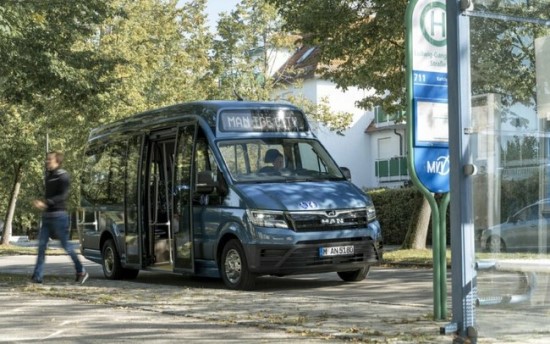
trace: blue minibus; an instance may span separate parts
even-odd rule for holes
[[[372,201],[368,195],[351,183],[326,150],[311,131],[305,115],[298,107],[284,103],[235,101],[202,101],[179,104],[149,111],[93,129],[90,134],[84,158],[85,164],[81,187],[81,203],[77,220],[82,254],[85,258],[102,265],[105,277],[109,279],[134,279],[142,269],[221,278],[229,289],[252,290],[259,275],[284,275],[335,272],[343,281],[361,281],[367,276],[370,266],[381,262],[383,253],[381,230]]]

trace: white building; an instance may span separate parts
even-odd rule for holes
[[[393,187],[399,187],[409,180],[406,168],[406,155],[405,124],[394,124],[394,120],[377,109],[366,111],[357,107],[356,102],[366,96],[366,91],[351,86],[346,92],[337,88],[335,83],[328,80],[321,79],[317,71],[319,60],[319,48],[304,46],[296,50],[294,54],[286,61],[279,68],[277,77],[283,81],[287,81],[286,86],[299,79],[299,87],[281,87],[275,96],[279,98],[288,98],[288,95],[302,96],[315,104],[321,104],[325,99],[333,112],[345,112],[353,114],[353,120],[349,129],[343,132],[343,136],[333,132],[327,127],[317,124],[314,130],[316,135],[340,166],[348,167],[351,171],[353,183],[362,188]]]

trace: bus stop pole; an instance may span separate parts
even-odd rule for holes
[[[469,18],[460,14],[469,7],[471,2],[467,0],[446,0],[447,11],[448,53],[448,66],[453,66],[448,70],[449,112],[449,142],[451,173],[450,179],[451,199],[451,253],[453,258],[452,271],[452,322],[441,329],[442,334],[452,333],[456,335],[454,343],[477,343],[477,331],[475,327],[475,301],[477,293],[475,262],[474,233],[472,199],[472,175],[475,171],[471,156],[469,141],[471,121],[471,96],[469,22]]]
[[[440,264],[440,280],[441,306],[440,311],[443,319],[445,319],[447,314],[447,260],[446,256],[447,250],[447,235],[446,231],[447,227],[447,220],[446,222],[447,211],[450,199],[450,193],[445,193],[440,203],[439,208],[439,213],[440,221],[439,228],[440,232],[439,239],[440,245],[439,243],[440,256],[439,254]]]

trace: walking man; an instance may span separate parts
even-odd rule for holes
[[[73,261],[76,271],[76,282],[82,284],[86,281],[89,276],[83,266],[69,241],[69,218],[66,208],[66,204],[69,193],[70,183],[69,173],[61,168],[63,160],[63,154],[59,152],[48,152],[46,159],[45,200],[33,200],[34,207],[43,211],[42,218],[42,224],[39,233],[39,237],[38,254],[32,280],[35,283],[42,283],[44,270],[45,254],[50,237],[60,240],[61,245]]]

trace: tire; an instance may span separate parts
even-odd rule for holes
[[[241,244],[237,239],[232,239],[226,243],[223,249],[221,257],[220,268],[222,278],[225,284],[229,289],[238,290],[251,290],[255,288],[256,276],[249,271],[245,254]]]
[[[120,257],[116,248],[114,241],[110,239],[105,242],[103,246],[102,253],[102,264],[104,275],[107,279],[115,280],[126,279],[135,279],[139,273],[139,269],[128,269],[121,266]]]
[[[105,242],[102,249],[102,263],[104,275],[107,279],[116,280],[122,279],[124,276],[123,268],[122,268],[119,255],[115,245],[114,241],[110,239]]]
[[[486,243],[487,251],[488,252],[493,253],[506,252],[506,245],[504,241],[499,236],[493,235],[488,238]]]
[[[356,282],[364,280],[367,276],[370,270],[370,266],[368,265],[360,269],[351,271],[345,271],[337,272],[338,276],[344,281],[349,282]]]

